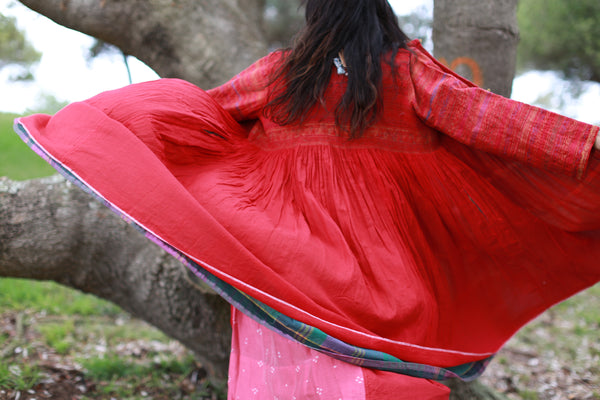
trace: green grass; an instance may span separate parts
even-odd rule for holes
[[[583,338],[593,344],[600,344],[600,283],[583,292],[555,306],[540,317],[540,319],[526,326],[515,336],[517,340],[530,345],[534,345],[543,351],[562,351],[566,354],[570,354],[573,362],[577,361],[580,343]],[[541,338],[535,333],[541,325],[549,332],[550,336]],[[556,342],[555,337],[561,337],[561,342]],[[592,347],[589,351],[594,352],[599,350]]]
[[[536,392],[528,390],[523,390],[525,391],[520,391],[519,394],[523,400],[538,400],[539,398],[538,394]]]
[[[36,312],[42,312],[54,315],[81,315],[85,316],[98,315],[114,315],[121,312],[117,306],[105,301],[62,286],[53,282],[39,282],[26,280],[6,278],[0,278],[0,312],[30,310]]]
[[[161,331],[154,329],[142,329],[136,324],[131,321],[127,321],[129,322],[118,325],[107,326],[103,323],[93,324],[88,324],[86,327],[86,333],[97,336],[102,335],[105,339],[108,346],[115,346],[125,341],[131,341],[140,340],[165,342],[169,340]]]
[[[37,327],[37,329],[43,337],[47,345],[55,350],[59,354],[63,355],[68,354],[75,340],[74,333],[75,335],[75,323],[73,319],[67,319],[61,322],[44,324]]]
[[[186,358],[183,360],[162,360],[158,362],[146,363],[136,363],[117,355],[110,355],[102,358],[93,358],[80,360],[80,362],[85,369],[87,377],[100,381],[105,381],[112,380],[116,378],[127,378],[138,379],[143,376],[148,380],[152,382],[160,382],[165,376],[173,374],[184,376],[196,367],[193,358]]]
[[[600,327],[600,300],[596,301],[584,301],[581,296],[575,296],[561,303],[554,307],[555,311],[567,314],[575,320],[579,321],[579,328],[583,326],[592,327],[592,330],[599,334],[598,330]],[[592,299],[600,299],[600,284],[594,286],[586,291]],[[583,333],[587,334],[589,330],[585,330]]]
[[[7,176],[14,180],[23,180],[51,175],[56,171],[29,148],[17,135],[13,130],[13,120],[19,115],[3,113],[0,113],[0,176]]]
[[[161,391],[163,395],[167,394],[173,397],[177,397],[178,393],[177,385],[181,382],[172,382],[174,377],[176,381],[182,379],[196,368],[194,360],[191,356],[186,357],[181,360],[175,359],[152,362],[137,361],[114,354],[103,357],[96,357],[85,359],[79,361],[84,368],[86,378],[97,382],[98,391],[116,398],[126,398],[131,399],[144,397],[141,392],[152,392]],[[196,395],[201,396],[204,390],[200,390]]]
[[[0,389],[8,389],[20,391],[25,390],[29,390],[37,384],[41,378],[40,370],[35,366],[11,364],[4,364],[0,363]]]
[[[177,398],[189,400],[225,399],[225,387],[217,387],[203,378],[190,384],[189,376],[200,368],[196,363],[191,352],[184,350],[158,330],[134,318],[107,302],[54,283],[0,278],[0,321],[20,319],[22,328],[14,328],[20,324],[13,321],[13,328],[0,333],[0,389],[8,392],[8,398],[15,395],[15,391],[40,390],[49,375],[58,376],[44,365],[55,361],[44,361],[43,354],[50,354],[52,360],[59,356],[65,365],[79,365],[77,375],[90,384],[91,390],[85,394],[85,399],[107,400],[111,398],[134,400],[151,398],[161,400]],[[20,347],[19,353],[11,350]]]

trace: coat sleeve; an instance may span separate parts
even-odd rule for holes
[[[208,91],[209,95],[227,111],[239,122],[254,120],[260,117],[261,112],[268,101],[268,88],[271,76],[276,64],[277,58],[277,53],[272,54],[257,61],[224,84]]]
[[[540,168],[581,178],[584,174],[599,128],[560,115],[543,109],[505,98],[478,87],[458,76],[439,63],[419,45],[414,45],[411,58],[410,73],[414,88],[414,96],[413,107],[418,116],[428,125],[466,145],[489,153],[513,159]]]

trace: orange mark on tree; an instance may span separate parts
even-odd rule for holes
[[[440,62],[454,71],[460,66],[464,65],[470,69],[473,83],[480,87],[483,87],[484,81],[483,73],[480,66],[474,59],[467,57],[458,57],[449,64],[445,58],[440,58]]]

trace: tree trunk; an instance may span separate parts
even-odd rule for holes
[[[137,317],[143,319],[193,350],[211,376],[220,379],[226,376],[230,341],[229,308],[226,302],[212,292],[199,290],[187,280],[185,267],[80,189],[57,176],[24,182],[15,182],[0,177],[0,276],[44,280],[52,280],[111,301]]]
[[[0,178],[0,276],[52,280],[114,302],[134,315],[149,322],[193,350],[213,377],[222,378],[226,374],[230,332],[227,304],[213,293],[200,290],[188,280],[183,266],[76,187],[57,177],[18,183]],[[127,54],[133,55],[145,62],[163,77],[179,77],[207,88],[223,82],[266,52],[266,47],[259,27],[266,0],[126,0],[19,0],[24,4],[59,23],[118,46]],[[475,75],[468,76],[484,86],[504,95],[509,95],[514,71],[517,31],[514,13],[517,0],[444,0],[435,2],[434,40],[438,57],[443,57],[454,66],[468,66]],[[454,399],[496,399],[477,386],[452,381]]]
[[[261,26],[265,0],[180,0],[174,1],[150,0],[19,0],[22,4],[62,25],[90,35],[119,47],[125,54],[132,55],[144,62],[162,77],[176,77],[185,79],[203,88],[211,88],[225,81],[266,53],[266,46]]]
[[[504,96],[510,97],[516,66],[516,54],[519,35],[516,16],[516,11],[518,0],[435,0],[434,5],[433,39],[435,56],[460,74],[482,87]]]

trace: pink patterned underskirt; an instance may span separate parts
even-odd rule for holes
[[[388,400],[443,400],[448,399],[449,389],[439,383],[394,373],[367,369],[340,361],[307,347],[270,330],[232,307],[232,346],[229,369],[228,392],[228,400]]]

